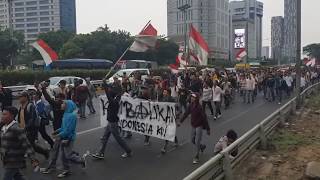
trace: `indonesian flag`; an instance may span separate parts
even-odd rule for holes
[[[178,74],[179,72],[179,66],[176,62],[176,64],[170,64],[168,67],[171,71],[173,74]]]
[[[188,63],[183,52],[180,52],[176,58],[176,63],[179,64],[180,67],[184,67],[188,65]]]
[[[240,49],[240,50],[236,55],[236,60],[241,61],[243,57],[247,56],[247,53],[245,48],[244,48]]]
[[[157,40],[157,30],[150,24],[147,25],[135,38],[135,40],[132,45],[129,49],[130,51],[139,52],[144,52],[151,48],[153,48],[156,46]]]
[[[207,65],[208,63],[209,48],[208,45],[204,39],[198,31],[191,25],[191,28],[189,36],[189,43],[190,55],[194,60],[198,61],[200,65]]]
[[[54,61],[58,60],[58,56],[56,52],[52,49],[49,47],[47,43],[40,39],[40,40],[37,41],[31,44],[34,48],[38,50],[42,57],[45,62],[46,66],[48,66]]]
[[[310,60],[306,63],[306,66],[314,67],[316,64],[316,59],[314,58]]]

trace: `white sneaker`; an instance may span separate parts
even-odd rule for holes
[[[199,159],[198,158],[194,158],[193,160],[193,164],[198,164],[199,163]]]
[[[133,157],[132,156],[132,152],[128,153],[125,153],[120,156],[123,158]]]
[[[217,119],[218,117],[218,119],[222,117],[222,115],[218,115]]]

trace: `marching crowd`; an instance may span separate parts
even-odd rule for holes
[[[176,123],[178,127],[185,121],[187,117],[191,116],[190,122],[192,129],[191,141],[195,146],[194,164],[199,163],[201,153],[206,149],[206,145],[202,144],[203,130],[210,136],[210,121],[216,121],[222,117],[222,108],[229,109],[236,102],[247,104],[254,103],[260,93],[266,101],[281,104],[285,98],[291,97],[295,88],[304,89],[308,86],[319,81],[320,73],[316,69],[303,71],[301,78],[301,86],[297,88],[295,71],[289,68],[260,69],[232,72],[224,70],[208,71],[210,70],[196,71],[188,70],[177,74],[165,73],[161,76],[151,76],[143,77],[137,73],[132,80],[125,74],[119,79],[115,77],[113,84],[104,83],[104,89],[109,101],[107,112],[107,118],[108,124],[101,140],[99,151],[91,155],[97,159],[103,159],[108,140],[112,134],[116,140],[125,152],[121,157],[126,158],[132,156],[132,151],[123,138],[128,138],[132,136],[131,132],[120,132],[118,126],[119,119],[118,115],[120,99],[123,95],[152,101],[173,102],[177,104],[178,117]],[[70,163],[78,164],[82,167],[86,168],[86,158],[89,154],[88,152],[81,156],[72,149],[76,138],[77,118],[85,119],[87,106],[91,114],[96,113],[93,102],[93,98],[97,97],[95,88],[90,82],[90,78],[86,78],[86,86],[81,79],[72,86],[68,86],[64,80],[60,81],[58,88],[52,91],[48,90],[49,82],[35,83],[36,92],[31,93],[23,92],[19,94],[19,108],[12,107],[12,93],[0,83],[0,101],[2,105],[0,153],[4,171],[4,180],[24,179],[20,169],[26,168],[25,157],[29,157],[35,169],[39,168],[39,161],[34,157],[34,152],[41,154],[48,162],[48,166],[39,170],[44,174],[49,174],[55,170],[57,160],[60,153],[63,171],[57,175],[61,178],[70,175]],[[237,133],[231,129],[219,140],[214,148],[214,153],[217,154],[238,138]],[[39,143],[38,133],[46,141],[50,148],[46,148]],[[161,152],[166,153],[169,141],[165,141]],[[144,146],[150,145],[150,137],[145,136]],[[175,146],[179,146],[177,137],[175,137]],[[47,131],[50,124],[52,124],[52,130]],[[231,155],[236,156],[238,152],[234,151]],[[205,111],[208,106],[209,111]]]

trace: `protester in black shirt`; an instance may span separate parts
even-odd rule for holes
[[[124,158],[130,157],[132,155],[132,151],[131,150],[126,143],[120,136],[118,125],[119,118],[118,115],[119,110],[120,106],[119,104],[121,97],[121,93],[118,92],[111,88],[108,88],[107,92],[107,96],[109,103],[107,110],[107,117],[108,125],[106,126],[104,134],[101,140],[101,145],[100,150],[96,153],[92,155],[94,158],[99,159],[104,159],[104,153],[109,139],[111,135],[112,134],[115,139],[118,143],[125,151],[125,153],[121,156]]]
[[[12,95],[12,91],[9,89],[4,88],[2,83],[0,81],[0,98],[1,108],[2,112],[3,110],[6,106],[12,106],[12,99],[13,99]]]

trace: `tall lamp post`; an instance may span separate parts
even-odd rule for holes
[[[8,11],[9,17],[8,15],[9,27],[10,39],[13,40],[14,40],[13,29],[13,23],[12,12],[12,8],[13,0],[8,0]],[[13,58],[14,54],[12,53],[10,57],[10,67],[13,68]]]
[[[187,10],[191,8],[192,7],[188,4],[186,4],[177,8],[182,12],[183,12],[184,16],[184,56],[186,59],[187,55],[187,31],[188,27],[187,22]]]
[[[300,108],[301,104],[301,95],[300,97],[301,89],[300,90],[301,82],[301,63],[302,65],[301,56],[301,0],[296,0],[297,6],[297,40],[296,63],[296,90],[297,104],[297,108]]]

